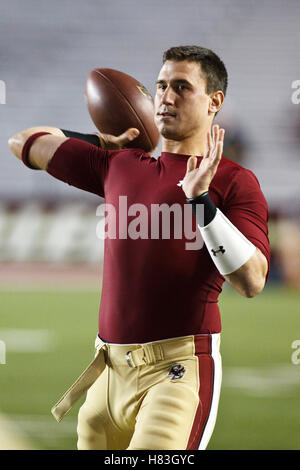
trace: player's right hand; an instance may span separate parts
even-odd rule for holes
[[[97,133],[97,134],[100,140],[101,145],[101,149],[102,148],[106,150],[114,150],[124,148],[125,146],[136,138],[137,138],[140,133],[139,129],[133,128],[129,128],[122,134],[118,136],[110,135],[111,134]]]

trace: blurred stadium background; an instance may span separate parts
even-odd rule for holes
[[[94,67],[112,67],[133,75],[154,94],[156,76],[161,66],[162,52],[172,45],[197,44],[214,49],[225,62],[229,73],[229,90],[224,108],[216,120],[226,128],[225,155],[255,172],[269,204],[272,263],[269,283],[264,292],[254,299],[243,298],[226,286],[221,298],[223,328],[222,345],[224,376],[218,419],[209,449],[300,449],[300,364],[292,360],[292,343],[300,338],[300,246],[299,242],[300,230],[300,104],[292,103],[293,81],[299,80],[300,2],[275,0],[215,0],[162,2],[155,0],[74,1],[12,0],[0,3],[0,50],[1,54],[0,145],[1,162],[0,185],[0,449],[76,449],[76,414],[82,400],[58,426],[52,417],[49,409],[91,360],[101,293],[101,275],[104,243],[96,237],[96,230],[103,221],[95,212],[102,200],[56,181],[46,174],[28,170],[9,152],[7,139],[19,130],[39,125],[48,125],[85,132],[95,132],[84,102],[85,79]],[[153,156],[161,154],[159,146]]]

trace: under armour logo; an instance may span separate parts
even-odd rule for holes
[[[183,180],[180,180],[177,184],[177,186],[181,187],[183,184]]]
[[[217,256],[217,252],[218,254],[219,252],[223,254],[224,254],[226,250],[225,250],[223,246],[219,246],[219,249],[217,250],[211,249],[212,252],[214,256]]]
[[[168,374],[168,376],[172,376],[171,381],[177,380],[182,378],[185,372],[185,368],[181,365],[179,364],[175,364],[177,365],[172,366]]]

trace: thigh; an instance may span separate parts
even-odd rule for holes
[[[201,418],[201,403],[199,397],[199,376],[196,358],[179,363],[185,367],[185,374],[181,379],[172,381],[170,376],[165,371],[163,381],[151,387],[144,398],[138,413],[134,433],[129,446],[127,450],[158,449],[156,450],[186,449],[197,411]],[[170,367],[165,368],[168,371]]]
[[[77,431],[78,435],[78,442],[77,444],[78,450],[109,450],[126,449],[132,436],[121,430],[111,418],[109,408],[107,404],[108,370],[108,366],[104,371],[87,392],[86,400],[79,410]]]
[[[150,387],[143,401],[137,416],[135,430],[128,449],[133,450],[143,449],[172,450],[192,450],[205,449],[210,438],[215,424],[219,399],[221,380],[221,360],[218,349],[214,347],[213,354],[197,354],[193,359],[178,362],[184,366],[185,372],[182,378],[174,382],[165,378],[162,382]]]

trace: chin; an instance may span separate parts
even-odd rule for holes
[[[167,128],[163,126],[159,131],[162,137],[166,138],[164,139],[175,140],[182,140],[182,137],[176,129]]]

